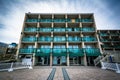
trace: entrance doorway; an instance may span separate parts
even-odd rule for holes
[[[49,57],[38,57],[38,60],[37,65],[49,65],[49,61],[50,61]]]
[[[75,57],[70,57],[70,61],[69,59],[70,62],[70,65],[80,65],[81,63],[81,57],[77,56]]]
[[[87,65],[90,66],[94,66],[94,59],[97,57],[95,56],[87,56]]]
[[[66,56],[53,56],[53,65],[57,66],[58,65],[63,65],[61,66],[66,65],[67,59],[66,61]]]

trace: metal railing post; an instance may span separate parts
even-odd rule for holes
[[[10,68],[9,70],[8,68],[8,72],[14,71],[13,70],[13,63],[12,61]]]
[[[120,73],[120,71],[118,63],[116,63],[116,67],[117,67],[116,73]]]
[[[29,65],[29,69],[33,69],[32,66],[32,61]]]
[[[101,69],[106,69],[105,65],[104,67],[104,62],[101,61],[101,67],[102,65]]]

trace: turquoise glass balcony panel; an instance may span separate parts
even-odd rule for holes
[[[27,42],[33,42],[37,41],[37,38],[35,37],[23,37],[22,39],[23,43],[24,41]]]
[[[20,48],[19,53],[22,54],[31,54],[36,52],[36,49],[34,48]]]
[[[36,32],[37,30],[37,28],[24,28],[24,31],[27,32]]]
[[[44,37],[40,37],[39,36],[38,41],[48,41],[46,42],[51,41],[52,41],[52,38],[49,36],[42,36]]]
[[[52,22],[54,20],[50,19],[39,19],[39,22]]]
[[[66,37],[54,37],[53,40],[54,38],[54,42],[65,42],[66,41]]]
[[[53,49],[52,53],[53,51],[53,56],[67,56],[67,52],[66,48],[53,48]]]
[[[69,55],[70,57],[77,56],[84,56],[84,54],[83,49],[77,48],[68,48]]]
[[[82,41],[82,38],[75,36],[74,37],[70,36],[68,37],[68,41],[73,42],[77,41],[75,42],[79,41],[77,42]]]
[[[52,28],[39,28],[39,31],[44,32],[51,32],[52,30]]]
[[[66,19],[66,22],[71,22],[71,19]]]
[[[113,46],[109,45],[103,45],[100,47],[105,48],[115,48]]]
[[[67,28],[67,31],[72,32],[72,31],[75,32],[80,31],[80,28]]]
[[[106,39],[102,39],[99,41],[104,42],[110,42],[112,40]]]
[[[93,20],[91,19],[81,19],[81,22],[93,22]]]
[[[113,32],[109,34],[112,36],[119,36],[119,34],[115,32],[114,34]]]
[[[66,30],[66,28],[54,28],[54,32],[65,32]]]
[[[80,19],[75,19],[75,22],[80,22]]]
[[[93,41],[97,41],[98,40],[94,37],[88,36],[85,37],[84,38],[83,36],[82,41],[89,42]]]
[[[50,56],[51,50],[50,48],[38,48],[36,54],[34,55],[39,56]]]
[[[38,22],[38,19],[27,19],[26,22]]]
[[[120,45],[115,45],[114,48],[119,49],[120,49]]]
[[[91,32],[95,31],[95,28],[84,28],[83,26],[82,31],[85,32]]]
[[[108,33],[101,33],[98,35],[103,36],[109,36]]]
[[[66,19],[55,19],[52,21],[57,22],[66,22]]]
[[[97,56],[101,55],[100,50],[99,48],[84,48],[84,50],[87,56]]]

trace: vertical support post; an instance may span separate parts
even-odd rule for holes
[[[35,53],[33,53],[32,61],[32,65],[35,65]]]
[[[102,65],[101,69],[106,69],[105,65],[104,67],[104,62],[101,61],[101,67]]]
[[[52,52],[50,55],[50,66],[52,66]]]
[[[29,65],[29,69],[33,69],[32,64],[32,62],[30,62]]]
[[[86,55],[84,52],[84,65],[87,66],[87,62]]]
[[[69,53],[67,53],[67,66],[69,66]]]
[[[116,73],[120,73],[120,69],[118,63],[116,63],[117,70]]]
[[[13,65],[13,63],[12,61],[10,68],[9,70],[8,68],[8,72],[9,72],[13,71],[13,67],[12,69]]]

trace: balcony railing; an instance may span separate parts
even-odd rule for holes
[[[38,42],[41,41],[46,41],[47,42],[52,41],[52,38],[48,36],[49,37],[40,37],[38,38]]]
[[[117,33],[110,33],[111,36],[119,36],[119,34]]]
[[[39,31],[42,32],[51,32],[53,29],[49,27],[47,28],[39,28]]]
[[[53,20],[51,19],[39,19],[39,22],[53,22]]]
[[[51,22],[93,22],[93,20],[91,19],[85,19],[87,18],[83,19],[71,19],[67,18],[69,19],[27,19],[26,22],[48,22],[46,23]]]
[[[35,55],[38,56],[50,56],[51,50],[51,48],[37,48],[36,53]]]
[[[54,37],[53,40],[55,42],[65,42],[66,41],[66,37]]]
[[[82,47],[81,49],[79,48],[68,48],[69,57],[70,56],[84,56],[84,53]]]
[[[95,28],[82,28],[82,32],[94,32],[95,30]]]
[[[92,19],[88,19],[84,18],[86,19],[82,19],[79,21],[84,22],[93,22],[93,20]]]
[[[26,22],[38,22],[40,20],[36,19],[27,19]]]
[[[66,30],[69,32],[75,32],[80,31],[80,28],[67,28]]]
[[[22,40],[22,42],[33,42],[37,41],[37,38],[35,37],[23,37]]]
[[[98,40],[94,37],[84,37],[83,36],[82,41],[89,42],[97,41]]]
[[[107,48],[107,49],[111,48],[115,48],[113,46],[109,45],[102,45],[102,48]]]
[[[66,28],[53,28],[53,31],[56,32],[65,32],[66,30]]]
[[[37,30],[37,28],[24,28],[24,32],[36,32]]]
[[[67,56],[67,49],[65,48],[53,48],[52,53],[53,51],[53,56]]]
[[[22,54],[31,54],[36,52],[36,49],[34,48],[20,48],[19,53]]]
[[[103,36],[109,36],[109,34],[107,33],[101,33],[98,35]]]
[[[101,42],[110,42],[112,40],[106,39],[100,39]]]
[[[66,19],[53,19],[53,22],[66,22]]]
[[[78,42],[82,41],[82,38],[76,36],[74,37],[69,37],[66,39],[70,42]]]
[[[84,50],[87,56],[97,56],[101,55],[100,50],[99,48],[84,48]]]

